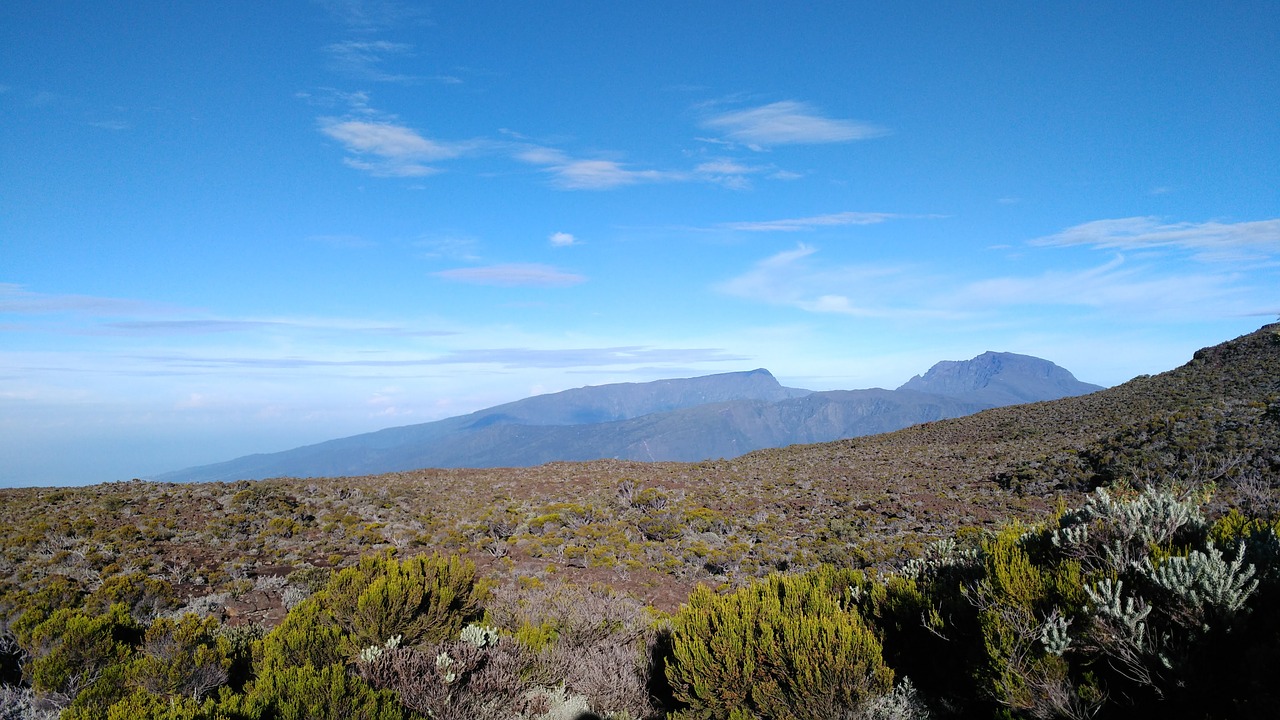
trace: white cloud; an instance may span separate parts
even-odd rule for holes
[[[132,361],[149,363],[172,372],[196,374],[232,369],[269,370],[309,370],[361,369],[380,370],[402,368],[417,368],[450,365],[497,365],[507,369],[524,368],[573,368],[639,364],[676,363],[685,364],[744,360],[743,356],[718,348],[671,348],[635,345],[628,346],[562,348],[497,347],[457,349],[434,355],[418,355],[393,359],[344,358],[340,355],[323,359],[311,357],[255,355],[242,356],[175,354],[161,354],[128,358]]]
[[[817,110],[805,103],[794,101],[781,101],[759,107],[723,113],[702,121],[704,127],[722,132],[727,139],[737,141],[756,149],[773,145],[834,143],[871,138],[886,134],[886,130],[876,126],[850,120],[823,117]]]
[[[579,244],[574,235],[564,232],[556,232],[549,236],[549,243],[555,247],[565,247]]]
[[[751,184],[748,176],[765,172],[773,168],[769,166],[746,165],[727,158],[720,158],[701,163],[694,168],[694,175],[703,180],[720,184],[731,189],[742,190],[750,188]]]
[[[476,262],[480,260],[479,250],[480,242],[475,238],[466,236],[448,235],[425,236],[413,242],[414,246],[424,249],[419,256],[428,259],[442,258],[467,262]]]
[[[336,20],[354,31],[365,32],[378,31],[420,22],[426,20],[426,9],[410,3],[399,0],[319,0],[319,2]]]
[[[730,175],[739,175],[759,172],[762,168],[743,165],[734,161],[726,159],[720,159],[699,164],[695,169],[696,172],[707,174]]]
[[[561,165],[570,162],[569,156],[557,149],[537,146],[521,149],[513,155],[516,159],[527,163],[541,165]]]
[[[810,230],[820,227],[851,225],[867,225],[881,223],[901,216],[889,213],[855,212],[847,211],[843,212],[810,217],[765,221],[725,222],[719,226],[726,229],[753,232],[790,232]]]
[[[405,160],[388,160],[372,162],[348,157],[343,160],[344,164],[354,169],[366,172],[377,177],[424,177],[442,172],[439,168]]]
[[[934,299],[939,303],[976,313],[989,312],[1008,307],[1047,306],[1090,308],[1127,319],[1189,319],[1247,315],[1260,312],[1265,302],[1275,302],[1275,292],[1271,298],[1255,297],[1255,291],[1243,285],[1241,276],[1235,273],[1161,272],[1159,268],[1147,265],[1128,266],[1124,257],[1118,256],[1102,265],[1075,271],[1047,271],[1037,275],[990,278],[966,284],[953,294]]]
[[[741,361],[743,357],[718,348],[669,348],[646,346],[619,346],[613,347],[569,348],[507,348],[458,350],[438,359],[438,363],[495,363],[507,368],[531,367],[539,368],[591,367],[645,363],[695,363]]]
[[[374,247],[378,245],[378,243],[358,235],[336,234],[329,234],[325,235],[311,235],[306,238],[307,241],[327,245],[336,248],[354,249]]]
[[[553,173],[555,184],[566,189],[606,189],[639,183],[669,181],[683,179],[679,173],[653,170],[632,170],[615,161],[603,160],[575,160],[565,164],[552,166],[548,169]]]
[[[1280,219],[1233,223],[1206,222],[1202,223],[1164,223],[1154,217],[1131,217],[1093,221],[1075,226],[1055,234],[1032,240],[1030,244],[1044,246],[1087,246],[1103,249],[1127,249],[1131,250],[1169,247],[1200,252],[1197,257],[1207,260],[1234,260],[1280,254]]]
[[[581,275],[563,271],[549,265],[522,263],[510,263],[470,268],[460,268],[435,272],[433,275],[448,280],[473,284],[509,287],[566,287],[584,283],[587,278]]]
[[[1280,304],[1280,290],[1260,286],[1244,272],[1194,272],[1182,266],[1152,262],[1130,263],[1120,256],[1093,267],[971,279],[961,275],[916,268],[873,265],[826,265],[817,261],[815,247],[803,244],[760,260],[747,271],[716,286],[719,292],[755,302],[795,308],[809,313],[842,315],[873,319],[907,319],[945,322],[953,330],[956,322],[1019,324],[1054,313],[1131,322],[1182,322],[1258,316],[1273,313]]]
[[[387,72],[381,69],[381,64],[394,57],[411,55],[412,46],[404,43],[385,41],[360,41],[354,40],[331,44],[325,47],[325,51],[330,55],[337,70],[354,77],[381,82],[410,82],[416,79],[414,76]]]
[[[103,316],[135,314],[153,314],[173,311],[173,307],[145,301],[129,299],[70,294],[47,294],[29,291],[17,284],[0,282],[0,313],[29,314],[68,313]]]
[[[343,159],[348,166],[380,176],[393,177],[414,177],[432,174],[440,170],[424,163],[458,157],[464,152],[465,146],[458,144],[444,144],[424,137],[412,128],[383,120],[374,121],[328,118],[321,118],[320,131],[343,144],[348,151],[356,156]]]
[[[105,120],[101,121],[89,122],[90,126],[102,129],[114,131],[122,131],[131,129],[132,125],[128,122],[123,120]]]
[[[636,169],[616,160],[576,158],[560,149],[542,146],[523,146],[514,150],[510,156],[517,160],[539,166],[552,175],[552,183],[564,189],[600,190],[644,183],[679,182],[706,182],[720,184],[733,189],[746,189],[750,184],[747,176],[773,170],[772,166],[747,165],[728,158],[716,158],[699,163],[691,170],[670,170]]]
[[[513,153],[514,158],[523,162],[544,166],[544,170],[551,174],[553,184],[565,189],[587,189],[591,190],[608,189],[644,182],[654,182],[672,179],[671,174],[653,170],[633,170],[616,161],[575,159],[559,149],[536,146],[522,148]]]
[[[801,243],[795,249],[781,252],[757,262],[750,270],[715,287],[720,292],[758,302],[792,307],[814,313],[838,314],[862,317],[893,317],[935,315],[940,313],[912,307],[911,279],[902,268],[871,265],[828,266],[820,267],[809,261],[818,249]],[[905,304],[895,308],[894,303],[900,298]]]
[[[337,121],[325,120],[320,128],[323,133],[343,143],[352,152],[371,154],[389,159],[410,158],[433,160],[452,158],[460,154],[458,149],[425,138],[411,128],[386,122],[371,122],[356,120]]]

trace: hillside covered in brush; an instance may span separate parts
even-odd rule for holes
[[[0,701],[29,714],[63,708],[63,717],[270,718],[301,717],[559,717],[573,707],[615,717],[1268,717],[1277,701],[1261,668],[1273,667],[1280,642],[1280,541],[1275,534],[1280,466],[1280,326],[1273,325],[1198,353],[1183,367],[1084,396],[998,408],[876,436],[758,451],[730,460],[691,463],[589,462],[510,469],[427,469],[370,476],[192,484],[133,482],[88,487],[0,490],[4,694]]]

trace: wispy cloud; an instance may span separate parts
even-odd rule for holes
[[[390,72],[382,69],[387,62],[396,58],[411,56],[412,48],[410,44],[380,40],[350,40],[329,45],[324,48],[330,56],[335,69],[352,77],[380,82],[389,82],[404,83],[416,80],[416,76]]]
[[[182,318],[170,320],[135,320],[104,323],[80,334],[164,337],[168,336],[205,335],[267,331],[283,336],[372,336],[410,338],[454,336],[454,331],[421,328],[368,320],[333,318],[293,318],[271,319],[236,318]]]
[[[556,232],[549,236],[549,243],[554,247],[566,247],[580,244],[573,234],[565,232]]]
[[[824,117],[819,111],[806,103],[788,100],[746,109],[727,112],[705,119],[701,124],[706,128],[721,132],[726,139],[739,142],[756,149],[777,145],[835,143],[872,138],[888,133],[885,129],[869,124],[851,120]]]
[[[901,216],[889,213],[859,212],[848,211],[809,217],[763,221],[751,221],[722,223],[718,227],[726,229],[751,232],[788,232],[805,231],[823,227],[850,225],[868,225],[881,223]]]
[[[28,291],[21,285],[10,283],[0,283],[0,313],[29,314],[64,313],[77,313],[100,316],[138,314],[152,314],[172,311],[175,307],[139,300],[73,294],[48,294]]]
[[[400,177],[422,176],[440,171],[423,163],[459,157],[465,150],[465,145],[444,143],[428,139],[410,127],[385,120],[373,121],[352,119],[320,118],[320,129],[323,134],[340,142],[353,155],[344,160],[350,166],[379,176]]]
[[[458,150],[425,138],[411,128],[386,122],[369,122],[356,120],[336,121],[322,121],[322,132],[343,143],[353,152],[367,153],[389,158],[420,158],[434,160],[455,157],[459,154]]]
[[[451,365],[496,365],[506,369],[594,367],[643,363],[680,363],[737,362],[748,358],[716,348],[666,348],[642,346],[619,346],[615,347],[550,349],[510,348],[462,349],[435,356],[391,359],[319,359],[311,357],[222,356],[208,355],[157,355],[139,356],[134,359],[156,363],[177,369],[202,370],[226,368],[280,369],[331,368],[385,368]]]
[[[131,123],[123,120],[103,120],[90,122],[89,125],[96,128],[113,131],[122,131],[132,129]]]
[[[308,241],[330,246],[336,248],[356,249],[361,248],[375,247],[378,243],[358,235],[313,235],[306,238]]]
[[[564,271],[548,265],[525,263],[507,263],[480,267],[452,269],[431,273],[435,276],[448,280],[473,284],[509,287],[567,287],[583,283],[587,280],[585,276]]]
[[[29,102],[31,106],[39,108],[48,107],[63,100],[63,97],[56,92],[42,90],[37,92],[32,95]]]
[[[338,336],[369,335],[391,337],[437,337],[453,335],[454,331],[367,319],[334,317],[216,317],[204,310],[141,300],[69,294],[50,294],[31,292],[13,283],[0,283],[0,315],[27,316],[53,316],[53,322],[40,321],[8,324],[0,323],[0,332],[33,332],[83,336],[186,336],[269,331],[276,334],[307,334],[313,336]],[[63,322],[68,318],[75,318],[74,322]]]
[[[711,175],[742,175],[760,172],[763,168],[756,166],[749,166],[730,159],[718,159],[702,163],[695,167],[695,172]]]
[[[351,30],[359,32],[371,32],[393,28],[407,23],[425,20],[427,10],[414,4],[397,0],[317,0],[329,12],[333,18]]]
[[[1174,318],[1181,319],[1257,314],[1268,299],[1256,296],[1253,289],[1242,286],[1240,274],[1232,273],[1163,272],[1149,265],[1127,263],[1124,257],[1117,256],[1104,264],[1079,270],[1053,270],[1034,275],[996,277],[964,284],[957,292],[941,295],[933,301],[979,314],[1007,307],[1051,306],[1087,308],[1126,318]]]
[[[833,313],[867,318],[939,315],[934,311],[913,307],[916,303],[894,304],[910,297],[911,277],[903,268],[877,265],[817,266],[809,259],[819,251],[812,246],[801,244],[794,249],[778,253],[758,262],[747,272],[717,285],[715,289],[726,294],[769,304],[788,306],[814,313]]]
[[[1280,219],[1233,223],[1208,222],[1198,223],[1168,223],[1154,217],[1131,217],[1093,221],[1072,227],[1055,234],[1032,240],[1030,244],[1044,246],[1089,246],[1094,248],[1135,250],[1168,247],[1198,252],[1197,257],[1206,260],[1233,260],[1280,254]]]
[[[476,262],[482,259],[479,253],[480,241],[473,237],[457,235],[431,235],[412,241],[414,246],[422,249],[420,257],[427,259],[444,259],[467,262]]]
[[[645,183],[684,182],[703,182],[719,184],[734,189],[747,189],[750,185],[749,176],[775,170],[772,166],[747,165],[728,158],[718,158],[702,162],[688,170],[639,169],[615,160],[574,158],[560,149],[540,146],[522,146],[511,155],[517,160],[534,165],[539,165],[552,176],[552,183],[560,188],[576,190],[602,190]]]
[[[1133,322],[1189,321],[1273,315],[1280,307],[1280,289],[1260,283],[1247,271],[1198,271],[1196,267],[1145,254],[1135,261],[1118,255],[1093,266],[974,278],[950,271],[946,267],[822,264],[815,261],[816,248],[803,244],[763,259],[743,273],[714,287],[720,292],[754,302],[795,308],[809,313],[845,315],[865,319],[907,319],[950,323],[954,329],[954,322],[1018,324],[1045,317],[1047,312]]]
[[[633,184],[677,180],[681,178],[680,174],[667,171],[631,169],[618,162],[606,160],[575,160],[567,164],[551,167],[556,183],[562,187],[570,189],[604,189]]]
[[[553,184],[565,189],[601,190],[642,183],[670,181],[683,179],[683,174],[665,171],[633,169],[617,161],[598,159],[575,159],[559,149],[535,146],[519,148],[513,155],[516,159],[530,164],[541,165],[545,171],[551,174]]]
[[[582,367],[644,363],[688,363],[740,361],[747,358],[716,348],[659,348],[640,346],[623,346],[600,348],[543,349],[512,348],[455,351],[441,358],[438,362],[463,363],[493,363],[508,367]]]
[[[108,323],[104,327],[122,334],[127,334],[153,336],[158,335],[180,335],[243,332],[264,329],[290,327],[289,323],[272,321],[200,319],[186,319],[180,320],[148,321],[127,321]]]
[[[698,179],[719,184],[734,190],[745,190],[751,187],[751,176],[777,170],[774,166],[749,165],[727,158],[718,158],[698,164],[693,171],[693,176]]]

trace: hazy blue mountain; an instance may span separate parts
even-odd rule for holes
[[[1104,388],[1079,381],[1068,371],[1052,363],[1032,356],[988,351],[970,360],[939,362],[923,375],[917,375],[898,389],[963,397],[969,400],[1005,405],[1057,399],[1091,393]]]
[[[324,476],[362,474],[425,467],[485,467],[538,464],[521,460],[502,444],[508,435],[526,435],[523,429],[607,423],[694,406],[733,400],[777,401],[807,395],[811,391],[781,386],[766,369],[689,378],[592,386],[541,395],[434,422],[390,428],[275,453],[256,454],[224,462],[166,473],[154,479],[168,481],[210,481],[263,478],[277,476]],[[510,462],[496,461],[500,458],[517,458]],[[514,431],[500,429],[515,425]]]
[[[784,387],[766,370],[650,382],[594,386],[539,396],[436,422],[391,428],[276,453],[253,455],[226,462],[167,473],[155,479],[169,481],[198,481],[372,474],[429,467],[502,467],[605,458],[690,461],[735,456],[761,448],[819,442],[892,431],[915,424],[966,415],[991,407],[1084,394],[1101,388],[1077,381],[1069,372],[1045,360],[1006,353],[987,353],[968,361],[940,363],[896,390],[877,389],[817,392]]]

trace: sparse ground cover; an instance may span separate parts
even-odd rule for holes
[[[1183,368],[1086,397],[995,410],[882,436],[757,452],[740,458],[691,464],[601,461],[503,470],[426,470],[372,477],[178,485],[141,482],[0,491],[4,695],[0,706],[37,718],[42,709],[70,707],[64,716],[163,717],[307,717],[305,707],[345,708],[344,717],[444,716],[441,707],[519,706],[528,718],[579,705],[632,718],[668,711],[692,717],[813,717],[819,707],[910,718],[928,703],[935,715],[1087,716],[1149,706],[1216,716],[1197,694],[1202,672],[1236,666],[1240,701],[1218,717],[1259,716],[1260,681],[1240,662],[1276,660],[1241,637],[1276,638],[1272,547],[1280,471],[1280,333],[1273,326],[1201,353]],[[380,588],[383,605],[388,572],[403,589],[415,583],[388,569],[415,557],[436,555],[474,564],[475,607],[454,613],[448,634],[399,646],[347,623],[366,587],[337,603],[336,577]],[[862,658],[858,678],[814,676],[799,665],[759,668],[744,681],[767,694],[708,700],[696,680],[718,674],[717,689],[732,683],[697,657],[717,617],[762,618],[794,582],[815,595],[811,620],[773,635],[740,639],[805,654],[817,637],[834,658]],[[1193,517],[1169,535],[1135,544],[1129,564],[1116,565],[1092,532],[1131,543],[1098,502],[1140,503],[1150,485],[1174,489]],[[287,630],[294,647],[336,648],[318,660],[269,662]],[[1213,575],[1219,605],[1191,600],[1177,587]],[[1175,629],[1192,620],[1217,630],[1171,644]],[[467,622],[494,629],[498,642],[459,636]],[[917,666],[923,648],[949,671],[936,677]],[[439,611],[432,601],[403,613]],[[430,674],[441,686],[410,683]],[[1217,658],[1208,669],[1192,659]]]

